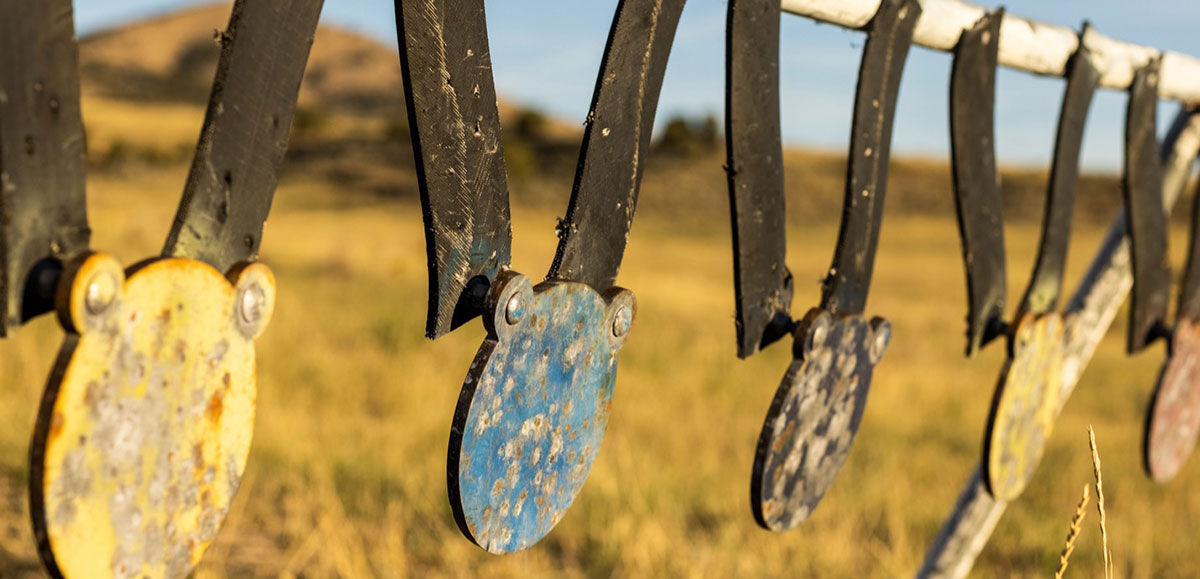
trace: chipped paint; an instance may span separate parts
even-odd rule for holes
[[[127,279],[114,258],[94,253],[60,287],[60,314],[69,332],[41,406],[31,454],[31,511],[40,549],[51,574],[67,577],[183,577],[189,574],[215,537],[240,482],[251,443],[256,400],[254,338],[263,330],[273,310],[275,291],[270,271],[260,263],[234,268],[229,280],[205,263],[184,259],[160,259],[131,270]]]
[[[1165,363],[1158,382],[1147,418],[1145,437],[1145,468],[1152,479],[1163,483],[1174,477],[1187,461],[1200,435],[1200,321],[1180,320],[1172,336],[1170,356]]]
[[[505,271],[489,295],[486,322],[489,332],[466,378],[452,426],[448,470],[451,503],[460,529],[475,543],[494,554],[521,550],[539,541],[558,523],[581,489],[597,456],[608,421],[616,375],[617,354],[625,339],[636,309],[632,292],[615,288],[602,296],[586,284],[552,281],[533,287],[525,276]]]
[[[890,339],[890,324],[881,318],[871,320],[855,315],[836,318],[823,310],[813,309],[796,330],[795,358],[784,377],[768,412],[758,444],[752,478],[752,506],[757,523],[771,531],[784,531],[795,527],[808,517],[831,486],[847,457],[862,418],[874,368],[881,359]]]
[[[1063,318],[1057,312],[1038,315],[1027,314],[1018,323],[1013,334],[1010,353],[1000,378],[989,418],[985,439],[984,476],[989,491],[996,500],[1012,501],[1022,493],[1040,461],[1057,415],[1066,347]]]

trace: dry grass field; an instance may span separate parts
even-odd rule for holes
[[[891,317],[896,337],[875,379],[862,431],[842,476],[812,519],[796,531],[779,535],[756,529],[748,509],[748,475],[761,418],[789,358],[782,344],[746,362],[734,358],[728,226],[718,215],[697,215],[679,204],[647,203],[637,222],[620,282],[638,292],[640,309],[634,335],[623,351],[609,437],[574,509],[541,545],[507,558],[490,556],[458,536],[445,498],[444,457],[449,421],[463,375],[482,333],[477,322],[436,343],[421,338],[426,284],[419,207],[288,173],[267,229],[263,257],[279,277],[279,308],[261,344],[259,417],[252,459],[232,515],[197,576],[401,577],[406,576],[901,576],[914,570],[977,457],[992,384],[1003,354],[998,344],[971,361],[960,356],[964,299],[955,228],[951,217],[888,213],[869,311]],[[1141,474],[1139,452],[1142,415],[1161,349],[1127,360],[1115,327],[1068,405],[1037,477],[1024,497],[1010,508],[976,567],[979,576],[1044,576],[1052,572],[1080,487],[1091,477],[1085,427],[1095,423],[1104,459],[1110,538],[1120,576],[1191,577],[1200,574],[1194,538],[1200,527],[1200,460],[1169,485],[1155,486]],[[40,391],[59,339],[56,321],[44,317],[0,344],[0,488],[0,576],[38,576],[24,499],[26,446]],[[132,262],[158,251],[186,168],[179,165],[92,177],[90,207],[97,246]],[[829,259],[837,223],[794,216],[790,263],[798,282],[797,309],[817,301],[817,277]],[[533,274],[547,266],[553,247],[554,211],[517,205],[514,267]],[[1032,258],[1036,227],[1020,222],[1008,229],[1014,295]],[[1075,576],[1096,576],[1103,564],[1093,517],[1083,534],[1070,571]],[[1073,243],[1071,277],[1079,275],[1103,229],[1085,222]],[[644,195],[666,194],[651,178]]]
[[[426,287],[424,243],[409,150],[390,131],[385,112],[394,102],[364,116],[334,108],[295,142],[265,235],[262,258],[278,276],[278,308],[259,346],[259,417],[251,460],[233,511],[196,577],[894,577],[912,574],[979,456],[984,422],[1004,348],[997,343],[973,360],[962,357],[966,293],[944,162],[904,160],[893,167],[888,208],[868,312],[890,318],[895,338],[875,377],[861,432],[840,478],[813,517],[796,531],[777,535],[756,528],[749,510],[749,469],[763,416],[790,357],[782,342],[746,362],[735,359],[729,230],[720,151],[689,159],[652,157],[620,282],[639,296],[639,318],[623,352],[608,437],[579,500],[545,542],[506,558],[488,555],[459,536],[448,508],[444,470],[449,423],[464,375],[483,333],[477,321],[435,343],[423,339]],[[1123,313],[1065,408],[1038,474],[1023,497],[1011,505],[975,568],[979,577],[1051,576],[1081,489],[1092,477],[1085,426],[1095,425],[1103,459],[1109,533],[1118,577],[1200,577],[1200,459],[1194,459],[1174,482],[1155,486],[1141,473],[1141,422],[1164,348],[1128,358],[1123,354]],[[130,264],[157,252],[168,230],[202,116],[196,95],[142,102],[114,93],[93,75],[146,81],[158,73],[204,75],[168,62],[141,62],[120,36],[102,35],[83,44],[99,60],[85,60],[85,111],[93,169],[88,186],[94,245]],[[0,577],[40,577],[25,501],[27,447],[39,397],[62,333],[55,320],[46,315],[0,343]],[[839,155],[794,152],[788,154],[790,266],[797,279],[796,316],[818,301],[818,279],[832,256],[843,171]],[[565,209],[570,174],[551,171],[514,182],[514,268],[536,278],[548,267],[555,243],[554,221]],[[1011,296],[1019,296],[1035,252],[1042,173],[1018,170],[1005,176]],[[1082,193],[1068,276],[1072,288],[1098,243],[1117,197],[1114,178],[1094,178]],[[314,57],[328,70],[345,68],[321,46],[337,46],[345,58],[384,58],[365,71],[394,70],[394,54],[328,34]],[[1094,510],[1086,523],[1067,575],[1096,578],[1103,570]],[[308,111],[358,98],[335,94],[325,101],[306,83]],[[1179,267],[1186,229],[1177,220],[1172,231],[1173,262]],[[179,36],[164,20],[140,30]],[[211,9],[200,20],[178,30],[203,29],[213,17]],[[359,86],[353,78],[339,78],[324,89]]]

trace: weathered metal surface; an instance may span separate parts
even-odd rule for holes
[[[434,339],[481,314],[482,298],[493,278],[511,262],[511,224],[501,130],[493,77],[483,0],[397,0],[395,5],[403,79],[425,225],[429,283],[429,298],[426,335]]]
[[[994,119],[995,83],[1000,25],[1004,12],[1002,8],[982,17],[971,30],[964,31],[954,51],[950,88],[950,124],[952,165],[957,215],[967,283],[968,303],[966,354],[970,356],[994,338],[1003,335],[1006,293],[1007,287],[1002,204],[995,158]]]
[[[222,51],[200,139],[179,208],[164,248],[164,255],[199,259],[223,271],[239,262],[253,259],[258,255],[264,221],[267,217],[287,145],[298,91],[324,0],[282,0],[271,2],[240,0],[234,4],[228,28],[219,35]]]
[[[1078,177],[1079,152],[1087,115],[1098,77],[1089,60],[1087,49],[1083,47],[1074,57],[1070,66],[1060,116],[1036,264],[1017,314],[1018,322],[1008,335],[1009,355],[998,382],[985,432],[983,477],[989,491],[999,500],[1011,501],[1020,495],[1038,465],[1058,411],[1058,394],[1064,360],[1067,355],[1062,317],[1053,311],[1058,305],[1070,233],[1072,212]]]
[[[621,0],[618,4],[587,120],[572,193],[566,215],[558,227],[559,243],[548,278],[586,283],[594,288],[609,288],[614,284],[632,225],[645,155],[648,151],[661,87],[675,32],[686,0]]]
[[[1130,353],[1137,352],[1164,333],[1170,290],[1170,272],[1167,260],[1167,221],[1161,202],[1162,168],[1156,135],[1159,65],[1159,59],[1154,59],[1136,72],[1129,93],[1125,132],[1125,153],[1123,190],[1127,215],[1127,234],[1130,239],[1134,279],[1127,348]]]
[[[482,315],[489,332],[466,378],[452,426],[448,463],[450,501],[460,530],[472,541],[495,554],[525,549],[545,536],[561,518],[584,484],[603,437],[615,378],[617,353],[633,321],[633,293],[613,286],[629,233],[663,76],[684,0],[622,0],[617,6],[587,122],[570,204],[558,228],[560,242],[546,282],[534,288],[525,277],[508,270],[498,273],[487,292]]]
[[[1038,315],[1026,315],[1016,325],[1011,344],[1011,354],[1007,360],[994,397],[985,437],[984,478],[992,495],[1001,500],[1014,500],[1024,489],[1039,463],[1057,415],[1065,348],[1064,325],[1062,317],[1057,312]]]
[[[170,258],[148,262],[125,275],[114,258],[93,253],[59,286],[59,313],[68,332],[42,402],[31,450],[31,513],[41,556],[52,575],[67,577],[185,577],[216,536],[240,481],[251,442],[256,399],[254,341],[269,321],[276,292],[270,271],[259,263],[233,269],[228,280],[206,263]]]
[[[1166,482],[1173,478],[1188,460],[1200,435],[1200,222],[1200,203],[1194,197],[1187,264],[1179,296],[1175,327],[1172,332],[1168,355],[1159,376],[1147,413],[1143,447],[1144,463],[1147,474],[1156,482]]]
[[[1040,237],[1038,255],[1032,275],[1018,310],[1018,317],[1026,313],[1043,313],[1056,310],[1061,295],[1072,221],[1073,208],[1078,184],[1081,146],[1090,105],[1099,81],[1099,74],[1091,62],[1091,53],[1082,45],[1068,63],[1066,85],[1059,117],[1053,157]],[[1085,23],[1084,34],[1089,29]]]
[[[895,107],[904,66],[921,6],[917,0],[884,0],[869,25],[856,90],[843,211],[837,246],[832,264],[823,282],[822,308],[834,314],[853,314],[863,312],[871,279],[883,211]]]
[[[0,209],[0,291],[4,303],[0,315],[0,337],[34,316],[50,311],[53,306],[53,282],[63,262],[87,250],[90,234],[87,221],[85,195],[85,154],[78,71],[78,55],[71,0],[0,0]]]
[[[1200,435],[1200,323],[1190,320],[1182,320],[1177,323],[1171,338],[1170,355],[1164,363],[1147,415],[1144,444],[1144,465],[1151,478],[1158,482],[1166,482],[1176,475],[1190,456]]]
[[[1112,223],[1086,274],[1068,304],[1065,317],[1067,343],[1057,413],[1061,410],[1077,384],[1082,372],[1116,316],[1132,284],[1128,245],[1125,236],[1125,217],[1122,212]],[[968,476],[956,503],[930,547],[916,576],[924,578],[961,578],[967,575],[1007,507],[1008,502],[993,499],[983,481],[982,465],[977,465]],[[1200,142],[1200,115],[1185,107],[1176,118],[1161,148],[1165,168],[1162,195],[1164,207],[1169,211],[1179,197],[1189,177]]]
[[[745,358],[788,334],[792,322],[790,314],[794,280],[786,265],[786,212],[780,121],[779,59],[780,15],[778,0],[730,0],[728,7],[726,66],[726,168],[731,202],[738,356]]]
[[[859,427],[874,365],[879,361],[890,338],[890,325],[880,317],[869,323],[861,316],[867,296],[881,221],[893,119],[899,84],[920,6],[916,0],[885,0],[868,27],[856,93],[842,221],[833,263],[824,281],[821,307],[812,310],[794,329],[794,359],[766,415],[751,478],[751,504],[757,522],[768,530],[783,531],[795,527],[811,514],[840,471]]]
[[[751,484],[751,502],[756,521],[765,528],[774,531],[784,531],[795,527],[807,518],[833,484],[848,455],[863,415],[873,370],[881,359],[890,340],[890,324],[881,318],[871,320],[855,315],[836,317],[820,309],[813,309],[795,331],[795,356],[770,406],[757,446]]]
[[[532,287],[527,277],[511,271],[499,275],[488,297],[486,323],[488,334],[468,372],[453,420],[449,452],[448,485],[455,518],[461,530],[471,540],[492,553],[506,553],[524,549],[541,539],[558,523],[583,486],[599,450],[608,421],[616,375],[617,353],[627,337],[636,314],[633,293],[615,287],[602,295],[583,283],[550,281]]]
[[[1200,320],[1200,202],[1194,201],[1200,198],[1200,182],[1198,182],[1196,192],[1193,196],[1193,200],[1191,220],[1189,231],[1189,242],[1187,262],[1178,299],[1176,316],[1178,320]]]

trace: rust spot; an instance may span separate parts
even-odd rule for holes
[[[94,406],[97,400],[99,395],[97,391],[101,387],[97,381],[91,381],[87,386],[84,397],[84,403],[88,406]],[[60,420],[62,418],[56,413]]]
[[[214,392],[207,407],[206,414],[208,418],[212,423],[216,424],[220,422],[221,417],[223,410],[223,396],[221,392]]]
[[[64,418],[61,412],[56,411],[52,416],[50,424],[50,428],[48,434],[48,440],[52,441],[58,438],[62,431],[64,424]]]
[[[794,435],[794,430],[798,427],[799,421],[787,421],[786,425],[784,429],[772,445],[773,451],[777,453],[783,452],[785,448],[789,445]],[[779,474],[783,474],[781,470]]]
[[[194,477],[198,479],[202,476],[204,470],[203,443],[196,443],[193,447],[193,457]]]

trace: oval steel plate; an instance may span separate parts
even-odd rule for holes
[[[751,502],[756,521],[765,528],[774,531],[784,531],[793,528],[808,517],[831,486],[848,456],[864,410],[874,367],[880,360],[890,339],[890,324],[878,317],[871,321],[856,315],[836,318],[823,311],[814,309],[796,331],[796,357],[787,371],[767,413],[757,447],[751,485]]]
[[[1186,462],[1193,450],[1200,434],[1200,324],[1193,321],[1179,320],[1172,337],[1171,354],[1165,364],[1156,387],[1147,417],[1144,448],[1145,469],[1154,481],[1165,482],[1174,477]]]
[[[992,405],[985,438],[984,478],[989,491],[996,500],[1011,501],[1021,494],[1035,471],[1053,427],[1061,392],[1061,379],[1065,349],[1064,326],[1062,318],[1057,312],[1038,315],[1025,315],[1016,327],[1010,355],[1002,372]]]
[[[450,501],[460,529],[472,542],[493,553],[507,553],[527,548],[545,536],[560,520],[581,489],[597,455],[608,421],[616,374],[617,354],[632,324],[635,308],[632,292],[615,288],[603,296],[585,284],[553,281],[533,287],[525,276],[505,271],[488,297],[490,315],[485,318],[489,333],[467,374],[452,425],[448,467]]]
[[[229,281],[206,263],[184,259],[161,259],[132,270],[127,279],[114,258],[94,253],[83,262],[70,282],[60,286],[60,315],[71,332],[67,335],[41,405],[31,452],[31,512],[41,554],[52,574],[67,577],[185,577],[215,538],[240,482],[251,442],[256,400],[254,338],[262,331],[273,310],[275,288],[269,269],[257,263],[236,271]]]

